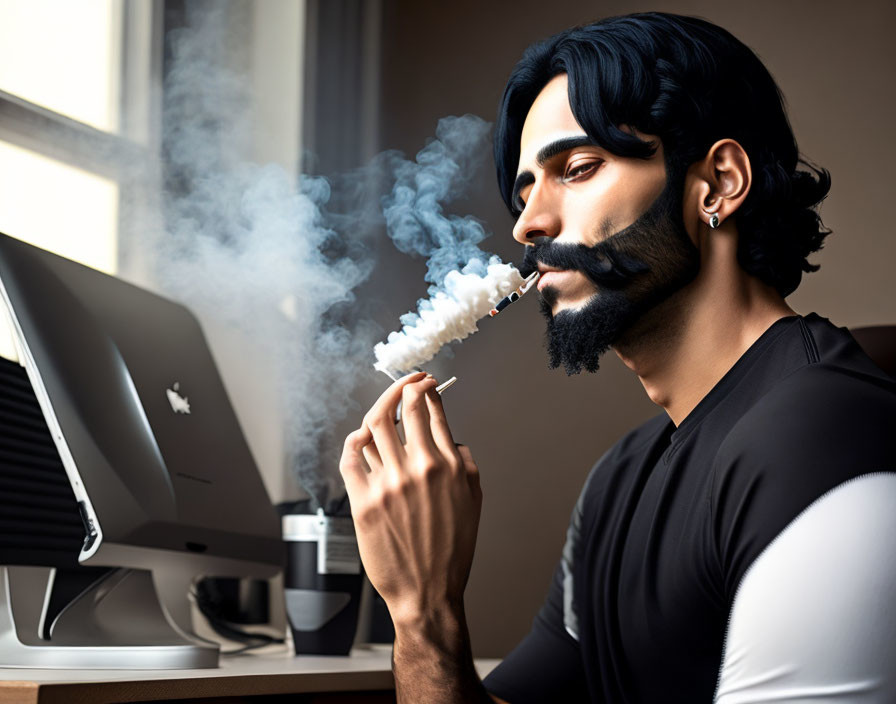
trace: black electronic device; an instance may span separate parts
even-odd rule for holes
[[[7,361],[0,365],[0,527],[5,527],[0,543],[0,660],[7,666],[90,667],[199,667],[217,664],[217,648],[193,635],[188,592],[201,576],[271,577],[281,568],[282,550],[279,519],[266,492],[197,319],[185,307],[136,286],[0,234],[0,292],[13,327],[22,367]]]

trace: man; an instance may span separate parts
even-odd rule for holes
[[[538,267],[551,365],[593,371],[611,346],[665,412],[628,434],[597,462],[574,509],[563,554],[548,598],[529,635],[482,684],[473,668],[461,600],[473,553],[481,498],[477,468],[467,448],[455,445],[431,377],[411,374],[386,391],[346,442],[342,465],[368,576],[388,604],[396,629],[394,668],[400,702],[623,702],[896,701],[896,553],[888,544],[896,528],[896,395],[893,382],[864,355],[849,334],[816,315],[799,316],[785,303],[826,235],[814,208],[830,188],[827,172],[798,170],[797,148],[773,79],[752,52],[724,30],[697,19],[652,13],[611,19],[563,33],[529,49],[509,79],[497,124],[495,150],[501,192],[517,220],[513,236],[528,248],[524,267]],[[405,439],[400,440],[392,418],[401,399]]]

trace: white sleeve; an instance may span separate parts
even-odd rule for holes
[[[873,473],[843,483],[814,502],[771,542],[746,572],[734,597],[715,700],[716,704],[751,704],[759,702],[881,704],[896,702],[896,473]]]

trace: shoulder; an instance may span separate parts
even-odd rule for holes
[[[758,553],[806,507],[830,490],[851,479],[870,473],[896,471],[896,394],[891,381],[830,365],[816,364],[805,367],[778,383],[734,425],[719,447],[712,469],[712,526],[728,589],[732,588]]]
[[[725,704],[741,701],[772,701],[799,691],[803,700],[827,699],[836,688],[840,701],[896,701],[896,679],[892,666],[896,653],[896,613],[891,604],[896,582],[896,553],[892,550],[891,537],[896,531],[896,473],[874,473],[848,481],[823,495],[798,516],[770,543],[747,571],[733,600],[716,701]]]
[[[890,461],[896,456],[896,436],[891,432],[896,422],[896,384],[888,380],[825,364],[816,364],[804,367],[780,382],[741,417],[731,429],[719,447],[716,464],[760,469],[769,465],[782,469],[782,480],[797,472],[799,467],[825,465],[848,460],[850,464]]]

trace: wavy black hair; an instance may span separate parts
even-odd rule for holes
[[[738,259],[742,268],[787,296],[798,287],[803,273],[818,270],[806,257],[820,249],[827,234],[816,208],[830,190],[830,173],[802,159],[784,108],[783,96],[767,69],[753,51],[725,30],[702,19],[664,13],[641,13],[611,18],[570,29],[529,47],[511,74],[502,99],[496,127],[494,149],[500,191],[512,214],[519,215],[511,199],[519,159],[521,131],[528,111],[543,87],[556,75],[568,74],[570,104],[575,118],[590,137],[613,154],[648,159],[655,150],[651,144],[619,128],[624,125],[661,139],[670,178],[683,178],[687,167],[705,156],[710,146],[719,139],[732,138],[742,145],[750,159],[753,177],[751,190],[736,215],[739,236]]]

